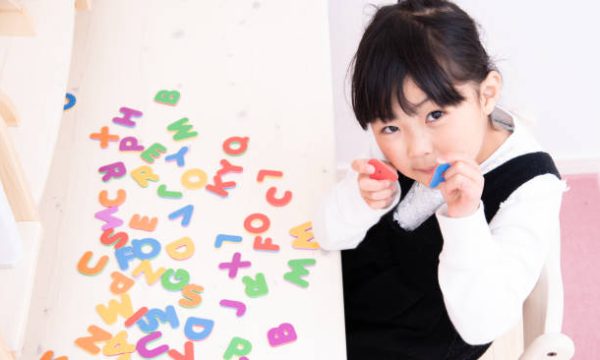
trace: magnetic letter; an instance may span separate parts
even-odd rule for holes
[[[175,90],[171,91],[165,90],[160,90],[155,96],[154,100],[159,103],[167,105],[174,106],[176,105],[180,98],[180,92]]]
[[[168,150],[161,144],[159,143],[155,143],[141,153],[141,158],[148,163],[153,164],[154,160],[160,157],[160,154],[164,153]]]
[[[314,234],[309,230],[312,230],[312,222],[307,222],[291,229],[290,233],[295,239],[292,244],[293,247],[299,249],[308,249],[313,250],[319,248],[319,244],[314,240]]]
[[[117,162],[110,164],[106,165],[99,168],[99,172],[104,174],[102,178],[103,182],[108,182],[112,177],[117,179],[121,178],[126,175],[127,171],[124,162]]]
[[[156,182],[160,179],[158,175],[154,174],[151,167],[143,165],[131,171],[131,176],[140,187],[145,188],[148,186],[148,181]]]
[[[231,341],[227,349],[224,354],[224,360],[231,360],[235,356],[239,356],[239,357],[247,355],[251,352],[252,348],[252,344],[247,340],[238,337],[234,337]]]
[[[162,334],[159,330],[158,332],[154,332],[140,339],[137,344],[136,348],[141,357],[148,358],[153,358],[158,356],[168,351],[170,346],[164,345],[151,349],[147,349],[147,344],[151,342],[161,338]]]
[[[195,250],[195,246],[190,237],[184,237],[180,239],[171,243],[166,246],[166,250],[168,254],[172,259],[181,261],[182,260],[190,259],[189,258],[194,255]]]
[[[301,278],[310,274],[306,267],[311,266],[316,264],[316,259],[297,259],[295,260],[289,260],[288,264],[292,271],[284,274],[284,279],[301,287],[305,288],[309,286],[309,282]]]
[[[240,155],[246,152],[248,145],[249,137],[239,137],[235,136],[228,139],[223,143],[223,150],[229,155],[235,156]]]
[[[256,278],[257,279],[253,279],[248,276],[243,276],[242,280],[246,287],[245,290],[246,293],[249,297],[254,298],[262,296],[268,294],[268,287],[263,273],[257,273]]]
[[[110,287],[111,292],[115,295],[119,295],[128,291],[136,282],[122,273],[116,271],[111,274],[111,277],[113,280]]]
[[[125,116],[121,117],[114,117],[113,119],[113,123],[124,126],[130,128],[131,128],[135,127],[136,123],[130,119],[133,117],[140,117],[144,114],[142,112],[137,110],[126,107],[120,107],[120,112]]]
[[[185,188],[192,190],[197,190],[203,188],[207,183],[207,174],[203,171],[199,169],[191,169],[182,174],[181,181]]]
[[[183,118],[179,120],[168,125],[167,129],[172,132],[175,132],[173,139],[177,141],[196,137],[199,133],[190,130],[194,129],[192,125],[188,124],[189,118]]]
[[[166,290],[171,291],[179,291],[183,289],[189,282],[190,278],[189,272],[183,269],[179,269],[176,271],[172,269],[168,269],[161,277],[161,283]],[[172,277],[177,282],[171,282],[171,277]]]
[[[113,325],[117,320],[119,314],[126,319],[132,315],[133,311],[131,300],[128,294],[121,294],[121,303],[116,300],[110,300],[108,306],[103,305],[101,304],[96,306],[96,311],[102,318],[107,325]]]
[[[94,325],[88,327],[88,332],[92,335],[88,337],[82,337],[75,340],[75,344],[87,352],[93,355],[100,353],[100,349],[96,343],[99,342],[105,342],[112,339],[112,334]]]
[[[294,327],[288,323],[284,323],[277,327],[269,330],[267,335],[269,342],[271,346],[277,346],[289,343],[295,341],[297,337]]]
[[[185,327],[185,334],[188,339],[194,341],[204,340],[209,336],[212,331],[214,325],[214,321],[212,320],[191,317],[187,319]],[[198,332],[193,328],[197,326],[202,327],[202,331]]]
[[[77,267],[79,272],[84,275],[91,276],[96,275],[102,271],[105,267],[109,259],[108,256],[102,256],[98,262],[94,267],[89,267],[89,261],[93,255],[93,251],[86,251],[83,255],[79,261]]]

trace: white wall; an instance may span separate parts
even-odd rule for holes
[[[600,162],[600,143],[597,139],[600,132],[600,113],[595,108],[599,96],[600,72],[600,46],[593,34],[600,34],[600,23],[595,18],[600,9],[600,3],[589,0],[557,1],[526,1],[508,0],[500,1],[458,0],[457,3],[483,27],[481,34],[485,45],[504,77],[505,85],[501,104],[532,121],[535,134],[546,149],[553,154],[563,168],[570,168],[568,164],[586,162],[581,171],[597,169]],[[329,0],[330,15],[333,79],[336,123],[337,158],[339,167],[345,167],[365,146],[365,135],[354,118],[351,108],[349,73],[344,84],[347,67],[374,9],[368,4],[390,4],[396,1]]]

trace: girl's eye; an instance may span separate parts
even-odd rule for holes
[[[381,133],[386,134],[390,134],[395,132],[399,130],[398,127],[394,126],[386,126],[381,129]]]
[[[443,113],[442,111],[432,111],[434,112],[429,113],[426,120],[428,122],[434,122],[438,120],[442,117]]]

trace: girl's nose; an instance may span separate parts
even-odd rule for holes
[[[410,138],[407,145],[407,150],[409,158],[421,158],[431,154],[433,149],[432,143],[427,135],[422,133],[415,133]]]

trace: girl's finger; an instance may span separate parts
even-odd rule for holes
[[[445,190],[447,194],[451,194],[456,191],[457,191],[469,197],[474,197],[478,192],[479,194],[481,188],[473,179],[469,178],[464,175],[459,173],[452,176],[446,179],[445,186]]]
[[[367,176],[361,176],[358,181],[359,183],[359,187],[362,191],[373,192],[377,191],[381,191],[390,187],[392,183],[388,180],[378,180],[372,179]]]
[[[395,194],[395,191],[388,189],[386,189],[386,190],[374,192],[365,192],[363,195],[364,198],[374,201],[385,200],[392,198]]]
[[[353,170],[360,174],[369,175],[374,173],[375,169],[373,165],[369,164],[368,163],[369,159],[357,159],[352,162],[351,166]]]
[[[380,201],[367,201],[367,203],[371,208],[376,209],[381,209],[385,208],[389,205],[387,201],[383,200],[378,200]]]
[[[469,164],[462,161],[457,161],[447,170],[443,173],[444,178],[447,179],[457,174],[461,174],[474,180],[479,178],[482,176],[479,167],[474,167],[473,164]]]

